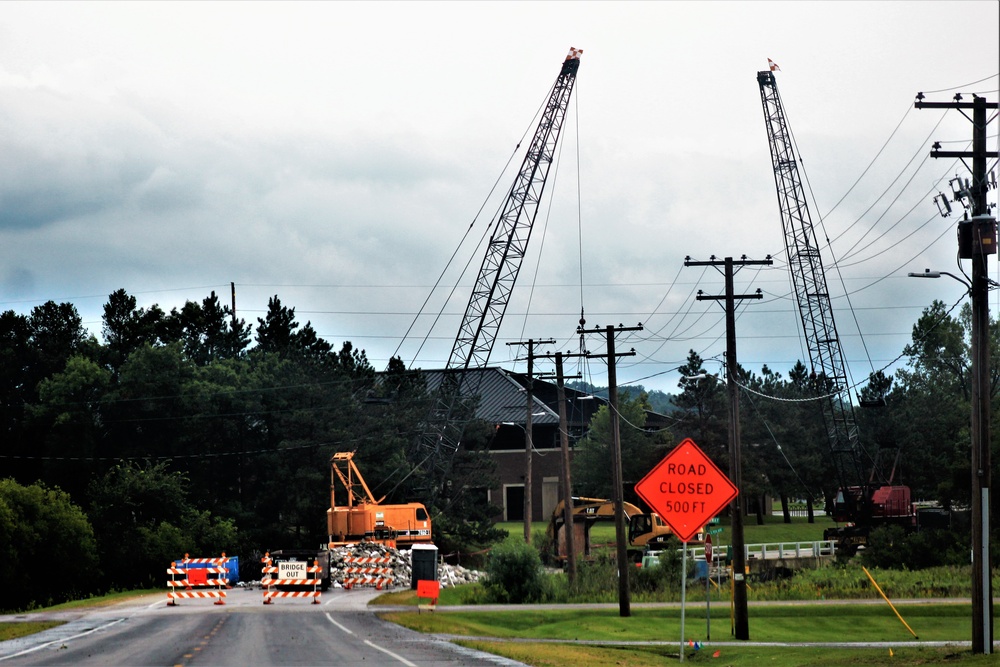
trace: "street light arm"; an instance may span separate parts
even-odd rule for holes
[[[971,283],[965,279],[949,272],[943,271],[933,271],[929,269],[925,269],[923,273],[919,273],[909,272],[907,275],[912,278],[939,278],[942,276],[947,276],[964,285],[967,289],[971,289]]]

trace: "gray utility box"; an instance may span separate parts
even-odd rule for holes
[[[414,544],[411,548],[412,569],[411,576],[411,590],[417,589],[417,582],[421,580],[438,581],[438,548],[432,544]]]

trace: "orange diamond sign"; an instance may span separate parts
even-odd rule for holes
[[[682,542],[687,542],[738,495],[738,490],[701,449],[688,437],[673,450],[642,479],[635,486],[635,491],[667,524]]]

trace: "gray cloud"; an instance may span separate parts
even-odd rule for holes
[[[482,260],[481,238],[514,173],[501,170],[545,95],[569,44],[586,49],[559,163],[546,190],[555,200],[543,207],[493,358],[517,367],[506,340],[553,336],[573,346],[582,293],[589,326],[643,320],[648,330],[621,343],[638,348],[622,381],[666,371],[682,362],[689,348],[716,357],[724,347],[717,306],[694,302],[694,292],[722,290],[719,274],[682,268],[683,257],[777,254],[774,270],[739,275],[740,289],[763,288],[766,302],[745,307],[739,318],[741,360],[782,368],[802,356],[783,258],[782,239],[755,74],[770,56],[783,66],[780,83],[820,212],[831,208],[865,169],[920,88],[946,88],[990,74],[970,71],[970,62],[994,62],[996,4],[964,3],[987,39],[968,38],[975,52],[926,49],[934,3],[864,3],[862,25],[835,3],[704,5],[683,2],[582,5],[570,16],[560,4],[536,7],[550,40],[518,31],[522,18],[500,5],[395,5],[391,17],[364,3],[293,5],[115,6],[84,36],[77,25],[95,23],[92,5],[67,5],[59,15],[30,2],[4,9],[8,38],[0,43],[0,306],[31,309],[23,299],[73,298],[96,333],[105,296],[119,286],[167,309],[237,284],[238,311],[252,323],[274,293],[333,341],[352,340],[380,367],[389,358],[498,178],[499,193],[490,200],[401,352],[405,361],[432,367],[448,355],[474,276],[467,273],[449,304],[443,305],[466,262],[474,274]],[[904,279],[906,270],[954,265],[953,236],[934,241],[952,219],[918,228],[934,210],[924,195],[948,165],[927,165],[906,189],[864,213],[913,155],[926,153],[926,136],[938,118],[913,112],[881,162],[824,222],[839,256],[879,238],[842,269],[848,291],[885,279],[851,298],[876,363],[896,356],[921,308],[936,296],[954,301],[950,286]],[[835,305],[852,364],[868,365],[837,278]],[[968,137],[967,122],[947,119],[933,139]],[[440,307],[446,311],[418,356],[416,350]],[[220,47],[217,36],[231,27],[234,11],[242,27]],[[877,217],[897,195],[900,201],[880,222]]]

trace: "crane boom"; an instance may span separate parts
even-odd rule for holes
[[[526,252],[534,221],[537,214],[574,85],[582,51],[572,48],[563,64],[518,174],[507,196],[488,247],[447,364],[447,368],[482,368],[486,366],[524,256]]]
[[[526,251],[565,118],[580,62],[581,51],[572,47],[562,65],[518,174],[504,201],[458,333],[449,356],[444,377],[436,392],[434,405],[418,442],[419,450],[411,459],[430,474],[430,495],[433,500],[446,484],[453,457],[458,448],[463,426],[470,417],[470,402],[478,393],[478,386],[465,386],[466,371],[486,367]]]
[[[761,71],[757,75],[767,130],[775,182],[788,262],[813,374],[825,383],[823,406],[825,425],[841,489],[866,483],[866,469],[874,469],[873,461],[864,450],[860,443],[841,342],[836,327],[819,246],[800,177],[797,158],[773,72]]]

